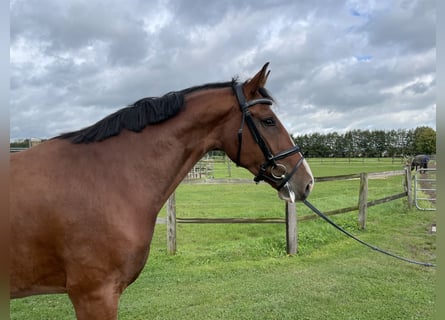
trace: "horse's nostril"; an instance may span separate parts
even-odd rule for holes
[[[304,193],[305,197],[306,198],[310,193],[312,189],[313,185],[313,181],[311,180],[307,185]]]

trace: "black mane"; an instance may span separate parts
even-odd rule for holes
[[[207,84],[190,88],[175,92],[168,93],[161,97],[151,97],[141,99],[132,104],[109,115],[91,126],[75,131],[61,134],[54,139],[67,139],[74,143],[88,143],[101,141],[119,134],[123,129],[125,129],[136,132],[140,132],[148,125],[156,124],[164,121],[174,116],[183,108],[184,102],[184,96],[189,93],[200,90],[229,87],[233,86],[237,79],[233,79],[229,82]]]

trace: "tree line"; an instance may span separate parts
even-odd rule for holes
[[[352,157],[399,157],[410,156],[418,154],[426,154],[430,155],[436,153],[436,131],[429,127],[418,127],[414,129],[382,130],[354,130],[348,131],[342,134],[335,132],[324,134],[317,133],[307,134],[292,137],[296,143],[302,148],[305,157],[343,157],[347,158]]]
[[[399,157],[410,156],[418,154],[426,154],[431,155],[436,153],[436,131],[429,127],[418,127],[410,130],[402,129],[385,131],[381,130],[356,130],[348,131],[343,134],[335,132],[324,134],[317,133],[307,134],[292,137],[295,142],[302,148],[305,157],[342,157],[346,158],[361,157]],[[30,138],[24,140],[10,143],[10,147],[21,147],[28,148],[30,145]]]

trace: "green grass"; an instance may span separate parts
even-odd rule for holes
[[[177,255],[171,256],[166,253],[166,225],[157,225],[148,262],[140,277],[125,292],[121,299],[119,319],[359,319],[433,319],[435,312],[435,269],[407,264],[371,250],[346,237],[324,222],[319,219],[299,222],[299,253],[295,256],[286,256],[285,225],[277,224],[200,225],[178,224]],[[364,240],[377,246],[416,260],[435,262],[436,235],[429,232],[429,226],[437,219],[434,211],[423,212],[407,208],[406,198],[368,208],[367,230],[357,230],[357,212],[352,212],[332,217],[335,221]],[[178,217],[284,217],[284,204],[267,184],[252,184],[222,185],[180,185],[176,194]],[[46,295],[11,301],[11,319],[74,319],[74,313],[66,295]],[[358,199],[358,181],[321,182],[316,185],[309,201],[324,211],[355,205]],[[402,191],[402,176],[368,181],[370,200]],[[315,176],[355,173],[362,172],[360,165],[350,164],[355,168],[315,160],[311,165]],[[368,172],[375,171],[398,170],[400,167],[370,161]],[[312,214],[305,206],[297,204],[298,216]]]
[[[328,158],[309,158],[308,161],[315,177],[329,176],[334,175],[341,175],[365,172],[387,171],[403,169],[403,159],[381,158]],[[214,179],[235,178],[240,178],[253,179],[252,174],[246,170],[238,167],[231,161],[221,159],[213,165],[213,170],[212,174]]]
[[[404,165],[402,159],[382,158],[350,158],[352,159],[344,158],[309,158],[308,161],[315,177],[350,174],[365,172],[376,172],[398,170],[402,170]]]

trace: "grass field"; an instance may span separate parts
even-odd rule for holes
[[[426,268],[399,261],[366,248],[347,238],[326,223],[318,219],[299,223],[299,253],[294,256],[286,256],[285,226],[281,224],[246,224],[178,225],[178,254],[172,257],[166,253],[166,225],[157,225],[148,262],[140,277],[124,293],[120,305],[119,319],[362,319],[433,319],[435,314],[435,268]],[[434,263],[436,259],[436,235],[430,232],[431,224],[436,221],[436,211],[423,212],[408,208],[405,198],[368,208],[367,230],[357,230],[357,211],[332,217],[335,221],[363,239],[377,246],[412,259]],[[176,195],[178,217],[284,217],[284,203],[278,199],[276,192],[264,183],[257,185],[252,184],[196,185],[182,184],[178,189]],[[11,301],[11,319],[74,319],[74,311],[66,295],[46,295],[15,300]],[[323,211],[355,205],[358,198],[358,180],[317,183],[309,200]],[[310,163],[315,177],[354,173],[398,170],[402,168],[400,162],[369,159],[347,162],[311,158]],[[369,200],[401,192],[403,180],[403,176],[369,181]],[[250,174],[239,168],[231,167],[231,177],[250,178]],[[300,203],[297,207],[298,216],[312,214]],[[226,178],[223,168],[214,178]]]

